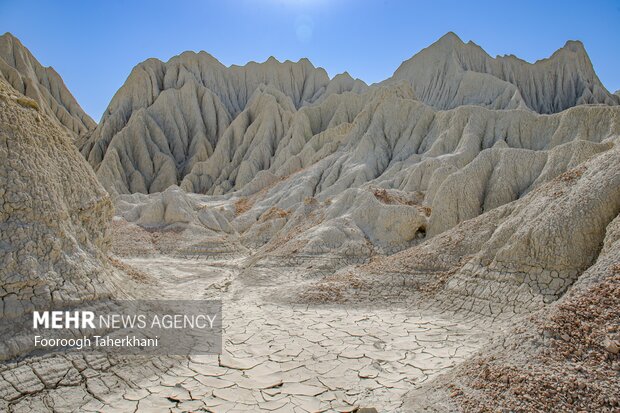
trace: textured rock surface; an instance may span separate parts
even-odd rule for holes
[[[0,292],[3,305],[0,317],[5,320],[17,318],[34,308],[46,308],[53,302],[58,304],[95,299],[110,293],[107,283],[112,272],[104,256],[108,246],[106,230],[113,211],[109,196],[97,181],[95,175],[81,156],[68,135],[53,121],[34,105],[34,101],[20,94],[3,80],[0,80],[0,210]],[[9,341],[4,342],[3,359],[20,352],[19,343]]]
[[[459,313],[473,313],[494,318],[505,318],[537,309],[560,298],[586,269],[596,261],[605,237],[607,227],[620,212],[620,152],[617,138],[613,147],[541,186],[516,202],[510,203],[467,221],[413,248],[382,259],[368,266],[369,272],[409,275],[413,281],[419,275],[436,301]]]
[[[81,138],[90,133],[96,127],[96,123],[85,113],[67,88],[58,73],[52,67],[43,67],[18,39],[9,33],[6,33],[0,37],[0,76],[4,79],[20,93],[34,100],[42,111],[69,131],[75,139]]]
[[[302,254],[358,249],[361,255],[368,255],[368,243],[381,252],[394,252],[415,244],[425,237],[437,235],[466,220],[521,198],[569,169],[611,147],[614,136],[620,135],[620,107],[576,107],[558,114],[543,116],[520,110],[496,111],[470,106],[439,112],[412,98],[407,85],[383,90],[367,103],[353,121],[315,135],[303,146],[294,142],[297,138],[281,141],[267,174],[260,174],[242,190],[228,195],[226,200],[252,199],[250,208],[232,221],[241,234],[248,230],[254,240],[272,243],[269,253],[276,253],[283,237],[288,238]],[[197,165],[183,183],[211,180],[210,168],[214,162],[207,161]],[[265,225],[260,217],[272,208],[289,212],[279,218],[277,227]],[[327,142],[320,140],[333,130],[344,130],[343,134],[335,135]],[[323,104],[295,113],[297,118],[314,109],[323,108]],[[385,197],[395,202],[382,202],[378,191],[385,191]],[[306,202],[310,198],[317,201],[311,212]],[[365,95],[354,95],[347,98],[364,100]],[[249,188],[262,189],[251,194]],[[280,163],[280,155],[289,161]],[[220,176],[211,182],[222,182]]]
[[[529,108],[539,113],[556,113],[576,105],[597,103],[617,105],[620,101],[617,97],[607,91],[596,75],[582,43],[577,41],[569,41],[549,58],[540,60],[532,64],[522,60],[513,55],[493,58],[477,45],[472,42],[465,43],[453,33],[448,33],[435,43],[404,62],[386,82],[406,80],[411,83],[417,96],[426,103],[440,109],[447,109],[469,104],[480,105],[495,109]]]
[[[484,348],[468,361],[449,373],[415,390],[407,398],[406,409],[431,412],[464,411],[468,412],[497,410],[526,411],[580,411],[584,410],[615,411],[620,407],[618,370],[620,366],[619,344],[620,296],[620,215],[606,226],[602,250],[595,263],[583,273],[567,293],[561,299],[535,313]]]
[[[149,195],[142,194],[122,195],[116,200],[116,215],[112,227],[113,237],[124,242],[113,244],[113,252],[121,256],[150,256],[162,253],[175,256],[193,256],[225,258],[232,258],[241,254],[247,254],[248,250],[241,245],[239,235],[230,222],[232,216],[230,212],[205,197],[187,193],[174,185],[163,192]]]
[[[281,63],[272,58],[263,63],[250,63],[242,67],[237,66],[225,67],[209,54],[186,52],[165,63],[151,58],[134,68],[126,82],[114,97],[96,130],[81,149],[107,188],[122,193],[142,192],[147,193],[157,192],[179,182],[192,168],[193,164],[210,158],[223,134],[238,135],[255,125],[259,133],[277,133],[285,121],[278,112],[278,106],[283,105],[290,111],[312,103],[321,101],[333,94],[351,90],[360,91],[367,87],[362,81],[352,79],[347,73],[330,80],[324,69],[314,67],[307,59],[295,63],[288,61]],[[255,112],[257,106],[264,115]]]
[[[579,411],[583,410],[614,411],[620,406],[617,396],[620,385],[618,378],[620,333],[618,329],[620,313],[618,278],[620,263],[618,254],[620,199],[620,148],[617,137],[610,148],[532,191],[527,196],[467,221],[419,245],[394,255],[379,258],[362,267],[345,267],[337,273],[300,287],[300,297],[310,302],[375,303],[387,300],[393,305],[416,302],[416,307],[473,320],[479,326],[491,324],[497,333],[494,340],[461,365],[411,391],[403,407],[404,411],[451,412],[508,411]]]
[[[323,69],[314,68],[307,60],[280,63],[272,58],[265,62],[226,68],[209,54],[185,52],[165,63],[151,58],[137,66],[113,99],[96,130],[81,149],[105,186],[112,193],[159,192],[171,185],[178,185],[190,192],[221,194],[244,188],[260,171],[268,170],[278,176],[285,176],[314,164],[339,150],[346,150],[358,165],[349,172],[347,187],[377,178],[391,168],[390,174],[428,158],[458,152],[441,171],[467,164],[476,153],[501,139],[510,147],[538,150],[562,143],[550,136],[565,125],[558,124],[559,118],[539,118],[525,112],[556,113],[575,106],[595,103],[612,106],[620,105],[620,99],[602,87],[580,42],[569,42],[548,59],[531,64],[512,57],[492,58],[473,43],[465,44],[453,34],[448,34],[406,62],[382,85],[369,87],[345,74],[329,79]],[[510,114],[480,111],[463,105],[478,105],[493,109],[520,109]],[[343,164],[342,160],[325,176],[334,176]],[[461,109],[447,115],[435,109]],[[602,127],[591,136],[601,135]],[[541,140],[532,133],[543,134]]]

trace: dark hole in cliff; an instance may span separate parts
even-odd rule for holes
[[[416,238],[424,238],[426,235],[426,227],[424,226],[420,226],[422,227],[419,227],[416,233]]]

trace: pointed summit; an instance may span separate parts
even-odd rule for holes
[[[465,43],[462,40],[458,35],[451,31],[449,31],[435,42],[437,44],[441,44],[460,45]]]
[[[402,64],[387,82],[407,80],[411,83],[417,96],[426,103],[440,109],[448,109],[465,104],[486,106],[495,109],[529,108],[539,113],[556,113],[579,104],[604,104],[615,105],[619,103],[617,97],[608,92],[597,77],[582,42],[570,40],[550,57],[531,64],[512,55],[492,58],[479,46],[472,42],[464,43],[454,32],[448,32],[429,47],[424,49]]]
[[[565,44],[562,49],[570,51],[576,53],[582,53],[586,54],[586,51],[584,46],[582,42],[578,40],[568,40]]]
[[[455,32],[450,31],[441,37],[436,41],[425,49],[423,50],[436,51],[440,50],[443,51],[450,51],[461,48],[466,45],[459,36],[454,33]]]
[[[52,67],[43,67],[24,45],[12,33],[8,32],[0,37],[0,77],[4,78],[18,91],[35,100],[46,114],[57,121],[76,138],[83,136],[91,131],[96,127],[96,123],[85,113],[68,89],[59,75]]]

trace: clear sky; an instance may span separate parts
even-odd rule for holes
[[[315,66],[323,66],[331,76],[344,71],[369,83],[380,81],[390,76],[402,62],[449,31],[453,31],[465,41],[473,40],[492,55],[514,54],[530,62],[546,57],[570,39],[583,41],[602,83],[612,92],[620,88],[620,0],[563,1],[525,0],[513,2],[494,0],[487,1],[405,0],[209,0],[91,1],[48,1],[0,0],[0,32],[10,31],[24,43],[43,65],[55,68],[84,109],[98,122],[113,95],[136,64],[150,57],[166,60],[186,50],[206,50],[226,65],[266,60],[271,54],[279,60],[309,58]]]

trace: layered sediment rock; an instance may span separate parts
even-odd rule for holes
[[[620,390],[617,372],[620,361],[620,333],[618,329],[620,285],[619,222],[619,152],[617,147],[562,176],[520,202],[482,247],[481,256],[490,257],[488,248],[508,230],[518,237],[528,234],[526,239],[508,239],[489,262],[478,261],[473,265],[467,265],[445,284],[449,295],[439,294],[438,298],[453,300],[457,291],[461,305],[465,296],[470,305],[465,310],[483,309],[491,298],[490,308],[510,307],[520,301],[512,288],[498,288],[497,281],[502,280],[507,285],[521,282],[522,288],[544,297],[560,298],[532,313],[494,340],[461,366],[414,391],[407,398],[406,408],[417,411],[478,411],[497,408],[516,411],[557,410],[573,411],[584,410],[612,411],[620,405],[617,395]],[[521,268],[516,272],[494,265],[499,261],[511,261],[510,269],[521,260]],[[521,225],[514,219],[518,216],[529,217]],[[454,233],[462,225],[445,234]]]

